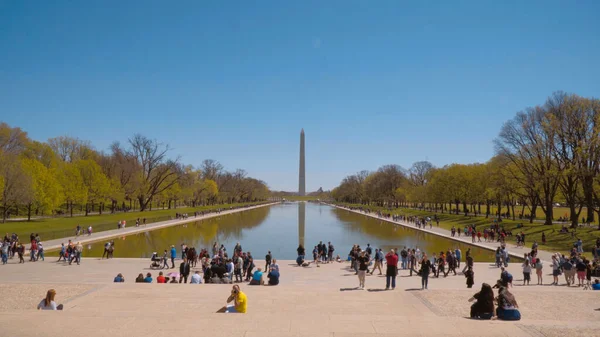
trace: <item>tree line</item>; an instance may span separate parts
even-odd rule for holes
[[[170,208],[184,205],[193,207],[208,204],[258,201],[268,199],[269,191],[265,182],[248,176],[244,170],[228,171],[216,160],[204,160],[200,166],[184,165],[179,157],[171,158],[169,146],[139,134],[133,135],[124,146],[116,141],[107,151],[97,151],[90,142],[70,137],[62,136],[50,139],[46,142],[31,140],[23,130],[0,122],[0,204],[3,222],[11,214],[27,214],[28,220],[33,215],[47,215],[67,213],[72,216],[74,209],[82,211],[87,215],[91,212],[113,212],[134,209],[143,211],[155,208]]]
[[[600,209],[600,100],[557,91],[549,97],[544,104],[528,108],[516,113],[515,117],[505,123],[494,141],[495,155],[487,163],[452,164],[437,168],[425,161],[414,163],[411,168],[405,169],[397,165],[386,165],[373,172],[363,171],[345,178],[332,192],[332,197],[337,201],[395,207],[402,206],[427,207],[440,211],[452,210],[456,213],[482,212],[481,207],[485,206],[485,214],[489,217],[492,204],[506,210],[505,214],[514,218],[517,212],[533,221],[537,210],[541,209],[545,215],[545,224],[552,224],[555,217],[554,211],[558,204],[569,208],[569,221],[574,228],[582,221],[592,223]]]

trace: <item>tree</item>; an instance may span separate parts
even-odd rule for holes
[[[11,154],[4,154],[0,153],[0,175],[2,178],[2,192],[0,196],[0,200],[2,207],[2,221],[5,222],[11,207],[21,205],[31,199],[32,190],[31,188],[32,180],[30,176],[26,174],[21,161],[17,155]],[[12,150],[6,152],[10,153]]]
[[[23,158],[22,161],[22,167],[30,182],[29,189],[23,202],[28,207],[28,221],[31,220],[32,209],[36,209],[36,215],[40,211],[48,210],[52,211],[56,209],[62,204],[63,200],[62,190],[57,178],[55,170],[46,168],[42,163],[34,159]]]
[[[74,164],[79,171],[84,190],[87,197],[85,201],[85,215],[87,216],[89,212],[94,210],[94,206],[96,202],[102,202],[109,195],[110,181],[104,174],[100,166],[95,161],[87,159],[89,160],[77,160]],[[101,206],[99,209],[100,215],[102,212]]]
[[[49,145],[62,161],[72,163],[78,160],[91,159],[95,158],[95,153],[89,141],[83,141],[79,139],[66,136],[59,136],[48,140]]]
[[[145,211],[153,197],[168,189],[178,182],[182,170],[179,163],[179,159],[172,160],[167,158],[169,147],[161,144],[154,140],[151,140],[139,134],[135,134],[129,141],[131,148],[131,153],[134,157],[137,165],[139,169],[137,173],[138,180],[137,193],[137,198],[139,202],[141,211]]]
[[[505,123],[496,142],[497,152],[510,160],[524,177],[521,183],[534,184],[533,186],[524,186],[522,187],[536,189],[540,199],[540,205],[546,216],[545,224],[552,225],[554,201],[560,181],[560,176],[553,152],[554,146],[553,141],[555,136],[552,128],[547,127],[548,123],[545,108],[537,106],[518,113],[515,118]]]
[[[6,123],[2,122],[0,125],[0,153],[3,153],[7,155],[17,155],[21,153],[25,148],[28,142],[27,134],[18,127],[12,128]]]
[[[73,208],[74,204],[84,204],[88,199],[88,191],[83,181],[83,178],[78,167],[71,163],[66,162],[59,165],[58,178],[64,194],[64,199],[67,204],[67,208],[72,218],[73,215]]]

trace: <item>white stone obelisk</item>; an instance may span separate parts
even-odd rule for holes
[[[305,185],[305,136],[303,128],[301,131],[300,138],[300,149],[299,172],[299,187],[298,194],[301,196],[305,196],[306,192]]]

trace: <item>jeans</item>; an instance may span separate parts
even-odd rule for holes
[[[428,276],[430,275],[423,273],[422,278],[422,288],[423,288],[427,289],[428,283]]]
[[[175,268],[175,262],[174,264],[175,257],[171,257],[172,266],[171,269]]]
[[[394,288],[395,288],[396,284],[396,276],[386,276],[386,288],[389,288],[390,286],[390,280],[391,282],[391,287]]]
[[[401,267],[402,269],[406,269],[407,267],[407,258],[402,257]]]
[[[3,253],[2,256],[2,263],[5,264],[6,264],[8,259],[8,255]]]
[[[41,259],[42,261],[46,260],[44,258],[44,251],[42,250],[43,251],[39,251],[38,254],[38,259]]]

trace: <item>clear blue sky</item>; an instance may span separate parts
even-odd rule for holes
[[[306,129],[307,191],[334,187],[348,174],[393,163],[408,167],[415,161],[427,159],[436,165],[487,161],[493,154],[492,142],[502,124],[522,108],[541,103],[556,89],[591,97],[600,94],[600,1],[318,1],[0,1],[0,120],[25,129],[33,139],[43,140],[63,134],[92,141],[100,151],[116,140],[124,142],[137,131],[170,144],[186,163],[197,165],[205,158],[217,159],[229,169],[242,168],[268,183],[272,189],[297,190],[299,130]]]

